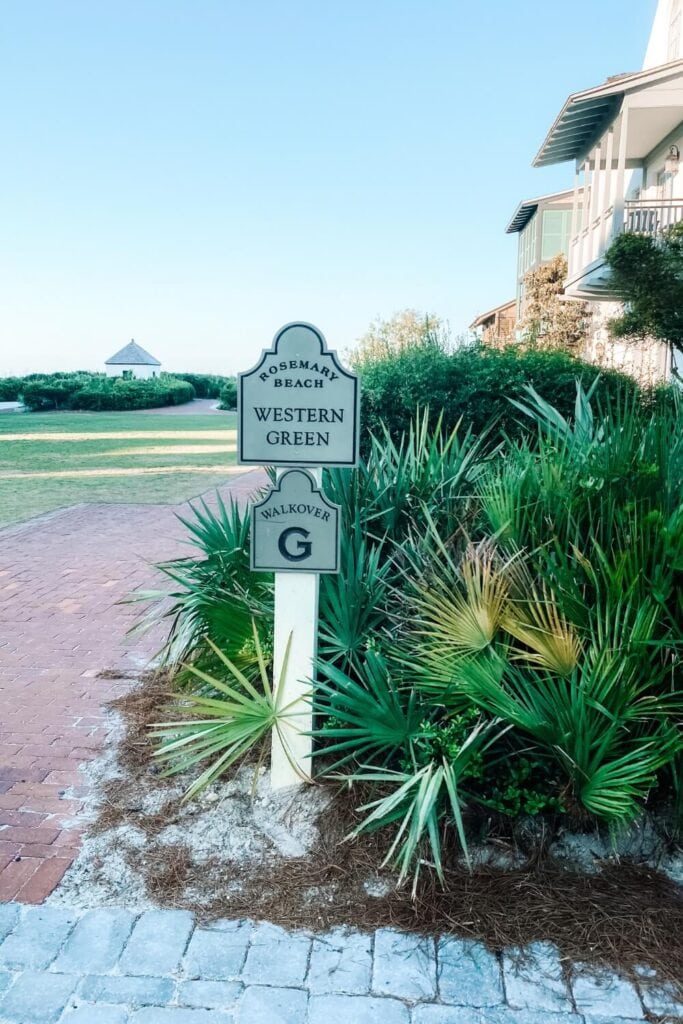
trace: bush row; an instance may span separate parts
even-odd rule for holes
[[[478,435],[486,427],[515,439],[530,429],[509,400],[521,398],[529,384],[563,416],[572,416],[575,398],[575,380],[579,378],[587,389],[599,377],[594,398],[601,403],[619,390],[622,395],[642,395],[636,380],[615,371],[602,369],[561,352],[520,351],[513,349],[500,351],[474,345],[448,353],[436,346],[424,344],[383,358],[364,362],[359,368],[362,390],[362,425],[364,450],[368,452],[370,433],[381,434],[385,427],[396,441],[408,430],[417,408],[428,409],[430,428],[443,415],[442,429],[450,432],[460,419]]]
[[[196,398],[220,398],[223,389],[232,379],[224,376],[204,374],[188,373],[183,372],[171,374],[178,380],[185,381],[193,386]]]
[[[217,375],[185,373],[163,374],[158,378],[144,380],[109,378],[104,374],[85,371],[74,371],[0,378],[0,401],[23,401],[30,410],[83,409],[112,410],[135,409],[181,404],[195,398],[221,398],[223,408],[234,408],[236,403],[236,379]]]
[[[65,409],[102,410],[138,409],[181,404],[194,399],[194,390],[191,384],[168,375],[148,380],[131,380],[120,378],[109,378],[104,375],[76,373],[65,375],[56,375],[21,382],[21,388],[18,394],[26,406],[33,411]]]

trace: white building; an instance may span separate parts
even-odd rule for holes
[[[105,363],[105,373],[111,377],[120,376],[126,378],[146,379],[159,377],[161,370],[161,363],[154,357],[147,352],[132,339],[128,344],[108,359]]]
[[[565,296],[592,301],[593,327],[587,355],[597,361],[627,369],[643,379],[654,380],[669,376],[671,355],[665,345],[655,342],[637,344],[610,340],[606,322],[621,309],[604,256],[615,236],[624,231],[657,237],[673,225],[683,221],[683,174],[679,173],[683,138],[683,58],[681,24],[683,0],[660,0],[642,71],[616,76],[595,87],[568,96],[534,160],[534,167],[572,161],[575,165],[575,183]]]

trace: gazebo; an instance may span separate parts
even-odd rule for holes
[[[161,363],[153,356],[132,340],[120,350],[105,361],[105,371],[108,376],[120,376],[129,378],[146,379],[158,377],[161,372]]]

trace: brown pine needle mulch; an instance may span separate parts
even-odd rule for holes
[[[179,800],[174,795],[153,814],[140,814],[139,793],[166,783],[153,772],[148,724],[157,720],[170,691],[163,676],[147,675],[139,687],[111,704],[124,719],[125,729],[118,756],[127,778],[105,784],[105,799],[93,828],[96,833],[128,822],[148,833],[147,847],[136,859],[150,897],[161,904],[194,910],[200,918],[243,917],[268,920],[286,927],[322,930],[339,924],[367,930],[387,926],[433,935],[448,933],[483,942],[492,950],[525,946],[538,940],[556,944],[563,959],[616,970],[634,978],[642,966],[656,967],[658,984],[666,980],[678,985],[683,997],[683,889],[656,870],[627,862],[605,864],[598,874],[585,874],[565,869],[548,858],[535,857],[524,866],[506,870],[480,866],[471,873],[458,864],[456,849],[446,870],[446,884],[443,889],[430,869],[423,870],[413,899],[410,885],[398,891],[380,865],[387,848],[387,834],[380,832],[343,842],[358,820],[354,807],[362,802],[357,793],[337,795],[319,819],[320,839],[311,855],[297,859],[281,859],[260,868],[214,858],[196,865],[187,846],[158,844],[154,835],[172,819]],[[378,895],[369,895],[366,883],[379,883]]]

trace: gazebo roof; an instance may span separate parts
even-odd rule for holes
[[[160,366],[161,362],[151,355],[140,346],[132,339],[127,345],[105,361],[105,365],[119,365],[123,364],[132,365],[151,365]]]

